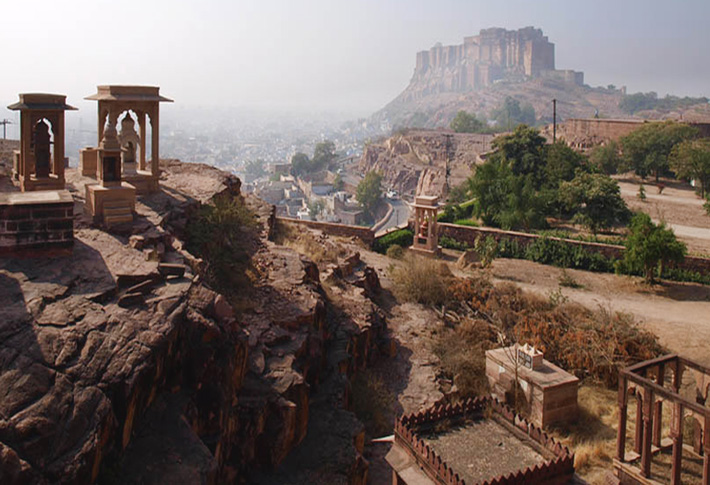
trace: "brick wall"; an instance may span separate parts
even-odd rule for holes
[[[51,202],[53,203],[0,204],[0,257],[15,256],[24,257],[58,255],[70,253],[73,245],[73,201]]]
[[[375,239],[374,232],[368,227],[355,226],[342,224],[302,220],[282,217],[275,218],[280,222],[306,226],[310,228],[319,230],[326,234],[343,237],[355,237],[361,240],[367,245],[371,247]]]
[[[521,248],[544,236],[485,227],[477,227],[463,226],[447,223],[438,223],[439,236],[445,235],[459,242],[464,242],[473,247],[477,237],[493,236],[498,242],[503,238],[517,241]],[[550,237],[550,238],[574,246],[580,246],[591,252],[599,253],[610,259],[621,259],[626,249],[622,246],[573,240]],[[674,266],[678,268],[697,272],[704,274],[710,273],[710,259],[688,256],[683,262]]]

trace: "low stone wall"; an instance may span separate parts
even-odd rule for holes
[[[370,248],[374,242],[375,238],[374,232],[370,229],[372,228],[334,223],[311,221],[282,217],[276,217],[277,221],[285,223],[302,225],[314,229],[319,230],[326,234],[343,237],[355,237],[363,241]]]
[[[51,191],[0,194],[0,256],[30,257],[37,256],[53,256],[71,253],[74,239],[73,228],[73,216],[74,204],[71,195],[67,190]]]
[[[416,427],[425,424],[432,424],[442,420],[476,415],[483,416],[489,407],[495,415],[517,428],[538,444],[554,455],[553,458],[533,467],[528,467],[517,472],[488,479],[483,483],[487,485],[509,485],[525,483],[550,484],[569,483],[574,475],[574,453],[553,438],[547,435],[543,430],[531,423],[497,400],[489,397],[466,400],[456,405],[436,405],[423,411],[400,417],[395,423],[394,440],[407,449],[427,475],[436,477],[437,482],[447,485],[465,485],[461,477],[416,434]]]
[[[464,226],[438,222],[439,236],[445,235],[457,241],[467,243],[470,247],[474,246],[476,238],[491,236],[498,241],[504,238],[516,241],[522,248],[545,236],[534,234],[509,231],[493,228]],[[623,259],[625,248],[621,246],[552,237],[547,238],[570,245],[583,247],[587,251],[601,254],[610,259]],[[704,274],[710,273],[710,259],[688,256],[683,262],[674,266],[680,269],[694,271]]]

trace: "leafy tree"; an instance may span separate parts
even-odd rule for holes
[[[477,119],[475,115],[460,109],[450,124],[450,128],[459,133],[481,133],[485,131],[486,127],[485,123]]]
[[[560,182],[573,180],[577,171],[588,166],[588,161],[585,156],[574,150],[561,140],[555,143],[546,147],[545,172],[547,180],[546,184],[556,188]]]
[[[491,118],[495,120],[497,126],[503,129],[515,129],[519,124],[534,125],[536,121],[536,116],[534,108],[530,104],[526,104],[521,108],[519,101],[509,96],[508,96],[498,108],[494,109],[491,113]]]
[[[491,160],[504,160],[514,175],[532,175],[538,187],[544,182],[545,173],[545,138],[541,136],[537,130],[524,125],[519,125],[512,134],[496,138],[491,145],[497,151],[491,156]]]
[[[636,174],[644,178],[651,174],[655,175],[656,183],[661,176],[668,172],[670,154],[675,146],[683,141],[697,137],[698,129],[688,125],[670,121],[662,123],[648,123],[621,139],[621,143],[627,168],[633,169]]]
[[[331,141],[327,140],[322,142],[317,143],[314,149],[313,157],[311,162],[312,166],[312,171],[317,171],[325,169],[336,157],[335,148],[335,144]]]
[[[335,177],[333,183],[334,190],[338,191],[342,191],[344,187],[344,182],[342,178],[341,174],[337,173]]]
[[[308,202],[308,208],[310,213],[314,219],[322,213],[325,208],[325,204],[323,200],[317,199],[318,200]]]
[[[616,141],[613,140],[605,145],[600,145],[593,148],[589,156],[589,159],[592,165],[602,172],[608,175],[616,174],[622,161],[621,159],[619,145]]]
[[[307,154],[300,152],[298,152],[293,155],[291,160],[292,170],[292,175],[301,175],[309,172],[311,167],[311,162]]]
[[[665,264],[672,261],[681,262],[687,253],[686,245],[677,240],[672,230],[667,228],[663,222],[657,225],[653,223],[649,215],[639,212],[633,216],[630,226],[630,233],[626,241],[626,248],[623,263],[627,270],[642,272],[647,283],[652,284],[655,280],[654,274],[661,275]]]
[[[587,227],[594,233],[612,226],[628,222],[631,213],[620,195],[620,190],[617,182],[603,174],[587,173],[580,171],[572,181],[560,184],[560,199],[569,211],[574,213],[573,221]]]
[[[700,194],[704,199],[710,187],[710,140],[706,139],[700,140],[687,140],[675,146],[671,154],[670,165],[678,177],[697,181],[700,185]]]
[[[266,174],[267,173],[264,160],[260,159],[255,160],[250,160],[245,163],[245,167],[244,169],[246,173],[254,176],[258,178]]]
[[[356,199],[366,213],[371,216],[381,197],[382,193],[381,183],[382,179],[382,175],[375,171],[369,171],[358,185],[356,191]]]

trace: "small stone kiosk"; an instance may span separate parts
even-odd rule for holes
[[[110,118],[105,128],[101,130],[102,134],[102,140],[97,151],[97,172],[98,184],[89,184],[85,185],[86,195],[86,207],[96,223],[102,223],[108,227],[121,223],[133,221],[133,214],[135,210],[136,188],[131,184],[122,180],[121,161],[121,147],[116,129]]]
[[[516,369],[518,382],[530,411],[530,421],[541,427],[546,427],[554,423],[568,422],[576,419],[578,415],[577,395],[578,391],[578,378],[543,358],[542,352],[526,344],[486,351],[486,373],[493,396],[505,402],[507,396],[514,392]]]
[[[121,131],[118,135],[121,151],[122,179],[134,186],[138,194],[155,192],[159,190],[159,102],[172,102],[172,100],[159,95],[159,87],[147,86],[102,85],[97,87],[97,93],[84,99],[98,101],[98,141],[102,142],[107,119],[115,128],[118,124],[121,115],[126,114],[120,123]],[[80,157],[80,172],[85,176],[99,178],[99,157],[97,148],[89,147],[81,150]],[[147,122],[151,124],[151,155],[149,161],[146,156]],[[131,112],[137,117],[139,133],[135,129],[135,121]]]
[[[66,104],[66,96],[54,94],[25,93],[19,95],[19,102],[8,106],[9,110],[20,111],[21,115],[21,149],[15,156],[13,179],[19,182],[20,189],[24,192],[40,190],[62,190],[65,186],[64,171],[65,167],[64,154],[64,112],[75,108]]]
[[[434,196],[421,195],[415,197],[415,204],[413,204],[415,211],[414,227],[415,231],[413,242],[410,250],[430,256],[434,256],[438,254],[440,250],[438,243],[438,226],[437,222],[438,204],[438,197]]]

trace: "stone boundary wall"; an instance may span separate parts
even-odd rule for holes
[[[361,240],[370,248],[374,242],[375,235],[371,228],[367,227],[356,226],[334,223],[303,220],[277,216],[275,220],[285,223],[302,225],[314,229],[319,230],[326,234],[343,237],[355,237]]]
[[[70,253],[72,249],[74,240],[73,227],[73,215],[74,207],[73,200],[41,204],[16,204],[10,205],[0,204],[0,257],[15,256],[23,257],[61,255]]]
[[[486,227],[474,227],[438,222],[439,236],[445,235],[460,242],[464,242],[473,247],[477,237],[493,236],[498,242],[503,238],[515,240],[522,246],[526,246],[539,239],[547,236],[504,230]],[[601,254],[608,258],[619,259],[623,258],[625,248],[621,246],[600,243],[580,241],[553,237],[546,238],[574,246],[579,246],[588,251]],[[710,273],[710,259],[691,256],[687,256],[683,262],[675,265],[676,268],[698,272],[702,274]]]
[[[431,424],[444,419],[482,413],[490,406],[498,416],[517,428],[554,455],[554,458],[532,467],[528,467],[517,472],[499,476],[480,482],[480,485],[509,485],[526,483],[561,484],[570,482],[574,474],[574,454],[566,447],[548,435],[544,431],[516,413],[510,408],[496,399],[489,397],[479,397],[454,405],[436,405],[423,411],[403,416],[396,420],[394,432],[395,440],[408,450],[428,475],[434,475],[439,482],[446,485],[466,485],[459,475],[416,434],[415,427],[422,424]]]

